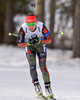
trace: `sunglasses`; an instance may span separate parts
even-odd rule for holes
[[[36,22],[32,22],[34,23],[27,23],[26,22],[27,26],[31,26],[32,24],[32,26],[36,25]]]

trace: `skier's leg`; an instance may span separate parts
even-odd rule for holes
[[[51,88],[50,80],[50,76],[46,66],[46,45],[43,45],[41,48],[41,49],[38,50],[39,63],[41,71],[42,71],[43,78],[45,86],[45,90],[47,94],[49,97],[49,98],[53,98],[51,97],[55,98],[52,96],[54,96]],[[43,47],[44,48],[42,48],[42,47]],[[40,51],[39,52],[39,50],[40,50]],[[54,98],[54,100],[55,100],[55,99]]]
[[[38,81],[38,77],[36,69],[36,57],[35,48],[29,47],[25,47],[26,53],[27,58],[30,66],[30,74],[31,72],[32,81],[34,85],[37,96],[38,95],[42,94],[42,90],[40,85]]]
[[[38,80],[38,78],[36,68],[36,54],[32,47],[25,47],[26,53],[27,58],[30,66],[30,72],[32,79],[33,82],[37,80]]]
[[[50,78],[49,73],[46,66],[46,45],[44,44],[42,45],[40,45],[37,51],[38,56],[39,60],[39,63],[42,74],[43,75],[44,83],[49,82],[50,82]]]

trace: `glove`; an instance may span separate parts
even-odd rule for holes
[[[30,47],[31,43],[30,45],[29,40],[25,38],[24,40]]]
[[[31,36],[32,38],[27,41],[28,45],[40,44],[41,43],[41,39],[36,36],[38,35],[35,34]]]

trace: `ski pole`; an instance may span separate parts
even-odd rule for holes
[[[13,36],[18,37],[18,35],[17,34],[9,33],[8,34],[9,36]]]
[[[60,33],[53,33],[51,36],[51,37],[55,35],[59,34],[63,35],[65,33],[61,32],[58,32]]]
[[[55,35],[59,34],[63,35],[65,33],[62,32],[58,32],[60,33],[55,33],[50,36],[53,37]],[[18,37],[18,35],[17,34],[9,33],[8,34],[9,36],[13,36]],[[42,38],[41,36],[41,40],[44,40],[44,35]],[[25,38],[24,41],[27,42],[27,38]]]
[[[58,32],[60,33],[55,33],[51,35],[51,37],[55,35],[59,34],[63,35],[65,33],[61,32]],[[8,34],[9,36],[13,36],[18,37],[18,35],[17,34],[9,33]],[[43,37],[44,37],[44,36],[43,35]]]
[[[51,35],[49,36],[53,37],[55,35],[59,34],[63,35],[65,33],[62,32],[58,32],[60,33],[54,33]],[[41,40],[44,40],[45,36],[43,36],[42,35]]]
[[[51,37],[55,35],[59,34],[63,35],[65,33],[61,32],[58,32],[60,33],[55,33],[51,35]],[[8,34],[9,36],[13,36],[18,37],[18,35],[17,34],[9,33]]]
[[[63,35],[65,33],[62,32],[58,32],[60,33],[55,33],[50,36],[53,37],[55,35],[59,34]],[[18,35],[17,34],[9,33],[8,34],[9,36],[13,36],[18,37]],[[41,36],[41,40],[44,40],[44,35],[42,38]],[[25,38],[24,41],[27,42],[27,38]]]
[[[18,35],[17,34],[9,33],[8,34],[9,36],[13,36],[18,37]],[[24,41],[27,42],[27,38],[25,38]]]

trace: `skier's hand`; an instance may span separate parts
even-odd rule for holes
[[[31,36],[33,37],[27,41],[28,45],[40,44],[41,43],[41,39],[36,36],[38,35],[35,34]]]

